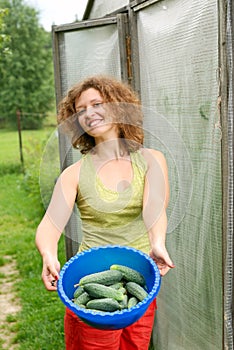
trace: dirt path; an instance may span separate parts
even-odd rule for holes
[[[21,309],[20,303],[16,296],[14,292],[13,287],[19,277],[18,272],[16,268],[16,262],[9,256],[5,256],[3,259],[7,261],[6,265],[0,266],[0,273],[1,277],[0,282],[1,282],[0,287],[0,338],[2,342],[2,349],[13,350],[18,349],[17,344],[11,344],[15,334],[12,329],[16,319],[16,315]]]

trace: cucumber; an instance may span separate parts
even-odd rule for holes
[[[91,299],[88,293],[87,292],[83,292],[79,297],[74,300],[74,303],[80,306],[81,305],[86,305],[87,302]]]
[[[127,307],[128,307],[129,310],[130,308],[136,306],[139,301],[136,297],[132,296],[134,297],[129,298]]]
[[[125,287],[122,287],[117,290],[119,291],[123,294],[127,294],[127,291]]]
[[[110,287],[115,289],[119,289],[123,287],[123,282],[118,282],[114,284],[109,285],[111,286]]]
[[[96,283],[88,283],[90,284],[85,284],[83,287],[86,292],[92,297],[97,298],[104,298],[104,297],[108,298],[112,298],[118,301],[120,301],[124,299],[124,296],[122,292],[118,290],[116,290],[112,288],[111,287]]]
[[[148,294],[145,289],[138,284],[134,282],[127,282],[126,284],[126,288],[127,290],[131,295],[136,297],[140,301],[144,300],[147,296]]]
[[[75,291],[73,295],[74,298],[78,298],[84,291],[83,287],[78,287]]]
[[[118,301],[115,300],[111,298],[101,298],[99,299],[95,299],[91,300],[86,304],[86,308],[89,309],[91,309],[103,311],[112,312],[120,309],[120,305],[119,305]]]
[[[97,283],[102,284],[108,286],[121,281],[123,274],[119,271],[104,270],[104,271],[99,272],[87,275],[81,278],[78,284],[80,286],[84,286],[85,284],[92,283]]]
[[[128,308],[128,295],[126,294],[125,293],[124,298],[121,302],[120,300],[119,304],[121,309],[125,309]]]
[[[80,308],[86,309],[86,305],[81,304],[77,304],[79,307]]]
[[[131,268],[123,265],[113,264],[115,265],[111,265],[110,270],[115,271],[119,271],[123,274],[123,278],[128,281],[134,282],[138,284],[143,286],[146,284],[144,276],[140,273],[134,269]]]

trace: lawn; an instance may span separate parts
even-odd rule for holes
[[[0,153],[0,164],[20,164],[19,140],[18,131],[4,130],[6,129],[0,129],[0,146],[1,144]],[[31,140],[39,140],[43,141],[48,138],[50,134],[54,131],[54,127],[49,127],[39,131],[35,130],[25,130],[21,132],[21,136],[23,148],[28,147]]]
[[[63,321],[64,307],[56,292],[52,293],[46,291],[41,281],[41,259],[34,242],[36,228],[44,212],[44,208],[41,201],[38,180],[38,173],[43,147],[53,131],[53,127],[38,131],[23,131],[22,135],[23,145],[23,152],[25,161],[23,173],[20,163],[18,137],[17,132],[4,130],[0,130],[0,208],[1,212],[0,221],[0,265],[7,264],[9,257],[16,261],[19,279],[14,287],[17,295],[20,299],[22,309],[13,320],[8,316],[9,328],[14,334],[14,342],[18,344],[20,350],[45,350],[64,349],[63,328]],[[61,239],[59,247],[59,256],[62,266],[65,261],[64,239]],[[0,340],[0,349],[4,348]],[[31,177],[28,183],[28,172]]]

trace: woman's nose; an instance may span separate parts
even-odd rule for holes
[[[87,106],[86,112],[86,116],[89,117],[94,115],[95,113],[93,106],[89,106],[88,108]]]

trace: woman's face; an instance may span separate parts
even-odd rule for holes
[[[103,99],[98,90],[93,88],[89,88],[81,93],[80,97],[75,100],[75,107],[77,115],[78,120],[83,130],[91,136],[95,138],[109,138],[117,136],[117,128],[110,117],[104,112],[106,112],[104,108]]]

